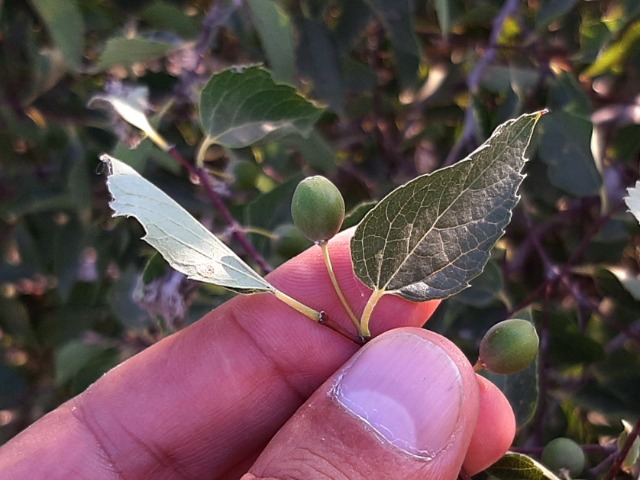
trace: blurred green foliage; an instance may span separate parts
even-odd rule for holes
[[[474,362],[479,340],[490,326],[517,313],[534,322],[543,341],[538,363],[523,387],[519,379],[495,379],[504,389],[514,391],[521,423],[516,445],[534,456],[550,439],[564,435],[588,447],[588,478],[605,476],[625,420],[635,424],[640,414],[640,299],[638,295],[640,228],[623,203],[627,188],[637,180],[640,143],[640,4],[635,0],[509,0],[399,1],[379,0],[262,0],[238,1],[172,0],[133,2],[118,0],[5,0],[0,6],[0,237],[0,444],[50,410],[81,391],[109,368],[197,318],[229,297],[226,291],[189,282],[169,270],[140,239],[141,227],[133,221],[112,218],[98,154],[106,151],[124,160],[171,195],[243,256],[230,226],[200,187],[172,158],[115,116],[86,106],[93,95],[116,94],[140,86],[148,88],[148,111],[154,125],[190,161],[203,138],[196,109],[199,92],[213,73],[229,66],[263,63],[278,81],[291,84],[326,109],[308,138],[297,134],[237,149],[208,148],[203,159],[216,190],[260,257],[273,268],[299,250],[295,241],[284,249],[281,236],[290,231],[289,201],[301,176],[320,173],[330,176],[344,194],[352,225],[375,200],[409,179],[461,159],[483,141],[497,125],[524,112],[549,108],[534,137],[520,204],[487,269],[467,291],[444,302],[428,326],[452,338]],[[618,478],[637,478],[639,464],[627,460]],[[147,261],[154,266],[141,280]],[[255,254],[245,259],[256,266]]]

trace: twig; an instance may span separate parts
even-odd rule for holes
[[[206,171],[202,168],[195,167],[182,156],[175,146],[171,146],[168,151],[171,156],[192,175],[197,177],[204,186],[209,198],[221,214],[226,222],[230,227],[233,236],[247,253],[265,273],[271,272],[272,268],[260,253],[254,247],[248,240],[242,227],[234,218],[222,200],[213,187],[210,179]]]
[[[614,460],[614,462],[605,479],[606,480],[613,480],[620,470],[625,459],[633,445],[640,432],[640,419],[639,417],[631,431],[628,435],[622,447],[617,454]]]
[[[478,61],[468,77],[467,82],[469,92],[473,97],[478,93],[481,79],[487,68],[497,55],[499,38],[504,26],[506,19],[518,10],[519,4],[519,0],[506,0],[504,5],[493,22],[492,29],[487,49],[482,57]],[[465,113],[462,133],[457,141],[452,148],[444,162],[444,166],[451,165],[457,161],[467,144],[473,140],[474,134],[474,120],[473,103],[471,100],[466,108]]]
[[[548,285],[559,281],[567,276],[575,264],[585,255],[586,251],[592,240],[612,217],[620,211],[623,207],[623,203],[621,202],[616,205],[611,207],[611,209],[607,214],[599,216],[588,230],[583,236],[581,241],[573,251],[568,260],[559,268],[556,265],[553,275],[547,275],[547,278],[537,287],[521,302],[516,307],[512,308],[508,314],[510,316],[534,302],[547,287]],[[540,238],[550,230],[547,228],[536,228],[531,225],[530,221],[527,221],[530,234],[527,241],[531,243],[539,252],[541,247]],[[549,221],[555,226],[557,222],[553,220]]]
[[[220,28],[225,24],[231,16],[242,4],[244,0],[214,0],[211,7],[202,23],[202,27],[195,46],[194,51],[196,57],[196,61],[192,68],[182,74],[179,82],[176,86],[174,91],[177,97],[190,100],[190,96],[191,87],[198,77],[198,71],[201,65],[207,50],[214,41]]]

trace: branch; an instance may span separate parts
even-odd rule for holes
[[[198,37],[194,50],[196,57],[196,61],[192,68],[183,73],[174,91],[179,98],[191,100],[191,92],[192,86],[198,77],[198,72],[203,61],[205,54],[215,40],[220,29],[228,21],[231,16],[242,4],[244,0],[214,0],[211,7],[202,23],[202,28]]]
[[[233,237],[237,240],[245,251],[265,273],[271,272],[272,268],[264,258],[249,241],[241,225],[237,222],[213,187],[210,179],[206,171],[202,168],[196,167],[187,161],[180,153],[175,146],[171,146],[168,152],[172,157],[192,175],[198,178],[203,185],[210,199],[221,214],[231,229]]]
[[[519,0],[506,0],[504,5],[493,22],[488,47],[484,54],[479,60],[469,75],[467,82],[469,93],[473,96],[478,94],[481,79],[489,65],[495,58],[497,54],[499,38],[504,26],[506,19],[517,11],[519,6]],[[474,137],[474,122],[473,102],[470,101],[466,108],[465,113],[462,134],[452,148],[444,162],[444,166],[451,165],[457,161],[469,142],[473,141]]]
[[[606,480],[613,480],[616,476],[620,470],[625,459],[632,447],[634,442],[638,436],[640,432],[640,417],[636,422],[630,433],[628,435],[622,447],[617,454],[614,460],[614,462],[605,479]]]

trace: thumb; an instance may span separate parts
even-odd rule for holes
[[[391,330],[372,340],[355,355],[332,377],[324,383],[275,436],[243,480],[260,479],[325,479],[340,480],[406,478],[442,480],[457,478],[476,424],[479,400],[477,379],[467,359],[451,342],[435,333],[413,328]]]

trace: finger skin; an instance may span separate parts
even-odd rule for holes
[[[103,479],[122,478],[212,478],[223,478],[261,449],[307,397],[359,348],[357,344],[324,326],[316,324],[268,294],[236,297],[191,326],[165,339],[112,370],[83,393],[37,423],[0,449],[0,470],[6,478],[56,479],[81,478]],[[348,327],[350,323],[339,302],[327,275],[319,248],[313,248],[269,276],[270,280],[283,291],[315,308],[325,310],[332,319]],[[419,326],[426,321],[437,304],[415,304],[390,296],[381,301],[373,320],[379,330],[401,324]],[[349,261],[348,236],[334,240],[331,250],[339,280],[353,297],[356,312],[366,303],[366,288],[354,279]]]
[[[266,293],[234,298],[189,327],[161,341],[112,370],[83,393],[49,414],[0,449],[0,470],[7,479],[111,479],[238,478],[277,431],[316,388],[357,351],[359,345],[324,326],[316,324]],[[314,308],[325,310],[331,319],[346,328],[352,328],[331,285],[318,248],[312,248],[270,275],[269,280],[286,293]],[[437,306],[437,302],[414,304],[390,295],[382,298],[374,313],[371,324],[374,335],[399,326],[421,326]],[[338,236],[331,242],[330,249],[338,278],[357,315],[361,312],[370,292],[352,273],[347,234]],[[494,432],[489,428],[484,439],[491,442]]]
[[[274,478],[292,480],[370,480],[396,478],[405,478],[429,480],[453,480],[457,478],[476,424],[479,400],[479,388],[476,376],[468,361],[456,346],[443,337],[422,329],[408,328],[386,333],[383,337],[410,334],[427,341],[444,351],[456,367],[458,375],[448,380],[455,383],[457,376],[461,381],[462,398],[451,433],[430,456],[417,455],[391,444],[375,432],[368,423],[353,415],[334,398],[335,386],[342,373],[342,368],[318,390],[277,434],[243,480]],[[410,370],[419,371],[427,385],[440,373],[431,369],[429,364],[413,364],[394,369],[394,375],[404,379],[403,375]],[[430,412],[420,408],[417,414],[428,419],[443,415],[443,411]],[[423,427],[428,435],[439,435],[429,431],[436,420],[428,420]],[[444,397],[444,402],[454,401],[448,399],[449,392],[445,389],[437,394]],[[415,378],[411,373],[406,378]],[[372,344],[364,348],[376,347]]]
[[[478,375],[479,392],[481,401],[477,425],[469,446],[469,453],[464,463],[464,468],[467,473],[472,475],[485,469],[502,457],[512,444],[516,430],[516,422],[514,413],[508,401],[498,387],[485,378]]]

